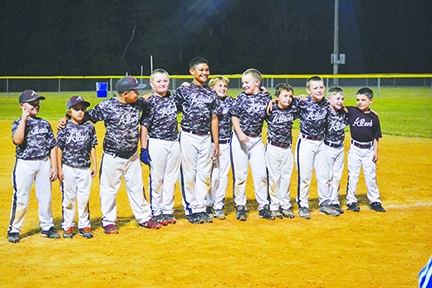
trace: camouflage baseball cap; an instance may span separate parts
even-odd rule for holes
[[[47,99],[43,96],[39,96],[35,91],[31,90],[25,90],[24,93],[23,91],[19,97],[19,103],[21,104],[34,101],[37,100],[43,100]]]
[[[133,77],[131,76],[125,76],[125,77],[117,81],[116,85],[116,89],[119,94],[124,92],[127,91],[144,89],[147,85],[145,84],[139,84],[137,80]]]

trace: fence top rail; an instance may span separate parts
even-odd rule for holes
[[[265,78],[273,78],[277,79],[286,78],[293,79],[297,78],[306,79],[312,76],[317,75],[323,78],[345,78],[349,79],[368,78],[432,78],[432,74],[404,74],[399,74],[263,74],[262,77]],[[89,76],[62,76],[0,76],[0,79],[19,79],[23,80],[34,79],[100,79],[119,79],[125,76],[121,75],[111,75]],[[179,79],[192,78],[192,75],[170,75],[170,78]],[[232,78],[240,78],[243,76],[240,74],[226,74],[225,77]],[[140,79],[148,79],[150,76],[134,76],[135,78]],[[213,75],[208,78],[216,77],[216,75]]]

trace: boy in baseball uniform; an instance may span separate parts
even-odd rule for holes
[[[46,98],[38,95],[34,90],[25,90],[19,97],[19,101],[22,112],[21,118],[15,120],[12,124],[12,138],[13,142],[16,146],[16,160],[12,174],[13,193],[10,217],[10,224],[8,230],[8,241],[12,243],[17,243],[21,240],[19,235],[27,212],[31,188],[33,181],[35,184],[36,196],[39,206],[38,214],[40,222],[41,232],[41,236],[49,238],[60,238],[54,227],[52,212],[52,205],[51,182],[57,180],[57,164],[55,147],[56,143],[53,131],[48,121],[38,118],[37,115],[40,109],[40,100],[45,100]]]
[[[373,91],[367,87],[363,87],[358,90],[356,94],[356,99],[357,107],[347,107],[351,138],[351,144],[348,153],[348,182],[346,198],[348,209],[355,212],[359,212],[361,208],[357,205],[356,188],[360,172],[362,166],[367,189],[367,197],[370,202],[370,208],[377,212],[385,212],[385,209],[382,207],[376,177],[376,163],[378,160],[378,142],[382,135],[378,115],[370,110],[370,106],[373,102]]]
[[[208,62],[205,58],[199,57],[194,57],[189,64],[189,71],[193,78],[193,82],[188,85],[182,86],[176,89],[173,95],[178,111],[182,112],[180,139],[181,158],[180,177],[183,204],[187,221],[194,224],[214,221],[206,212],[206,202],[207,196],[210,190],[210,177],[212,165],[212,158],[218,155],[219,142],[218,129],[219,124],[218,117],[221,113],[220,103],[216,93],[205,85],[210,74]],[[214,145],[211,144],[211,138],[214,142]]]
[[[216,92],[219,98],[222,111],[222,115],[219,119],[219,155],[213,159],[213,163],[211,175],[211,188],[207,202],[207,212],[215,218],[222,220],[224,220],[226,217],[223,211],[227,185],[228,183],[228,175],[231,163],[230,156],[230,147],[232,132],[231,118],[229,112],[230,108],[233,104],[235,100],[231,97],[227,95],[229,79],[223,76],[219,75],[209,81],[209,87]]]
[[[265,150],[261,135],[267,105],[271,99],[271,94],[260,92],[261,74],[258,70],[252,68],[245,71],[242,76],[242,88],[245,90],[239,94],[236,99],[230,110],[231,118],[235,133],[232,137],[231,150],[232,167],[234,186],[234,200],[236,207],[236,220],[245,221],[247,217],[246,212],[246,186],[248,171],[248,164],[250,163],[253,179],[255,196],[258,203],[259,217],[273,221],[275,218],[270,210],[265,154]]]
[[[177,219],[173,216],[174,208],[174,196],[176,181],[177,181],[180,167],[180,148],[178,138],[177,108],[173,98],[169,90],[169,73],[162,69],[155,69],[150,76],[150,84],[154,91],[147,100],[148,105],[150,106],[149,113],[143,113],[141,120],[141,153],[140,157],[142,162],[150,166],[150,200],[153,216],[156,221],[162,225],[175,224]]]
[[[330,205],[341,214],[345,213],[341,208],[339,199],[340,183],[344,166],[344,150],[345,128],[348,124],[348,118],[343,108],[344,102],[344,92],[342,88],[337,86],[328,88],[328,100],[329,104],[327,116],[327,124],[326,126],[324,143],[326,147],[330,176],[332,180],[330,190]]]
[[[291,105],[293,100],[293,88],[284,82],[275,86],[275,98],[277,102],[273,105],[271,113],[265,120],[268,124],[268,128],[266,152],[266,163],[269,183],[270,205],[270,209],[274,217],[281,218],[294,218],[295,216],[293,212],[290,197],[290,184],[293,167],[292,142],[292,126],[295,119],[298,118],[298,111],[296,106]]]
[[[298,190],[296,202],[298,203],[299,209],[298,213],[300,217],[307,219],[311,218],[309,207],[309,193],[312,174],[312,169],[314,168],[318,184],[318,199],[321,213],[333,216],[338,216],[341,214],[330,205],[330,194],[331,180],[328,166],[326,150],[324,142],[325,131],[327,122],[326,122],[328,110],[328,101],[324,97],[325,88],[323,79],[318,76],[313,76],[308,79],[306,83],[306,90],[309,95],[303,100],[295,99],[294,104],[298,107],[300,115],[300,132],[296,147],[295,156],[295,161],[297,165],[298,177]]]
[[[91,230],[91,226],[89,208],[89,199],[92,180],[96,175],[97,171],[96,154],[95,146],[97,145],[96,131],[94,125],[88,121],[84,121],[85,109],[91,105],[80,96],[72,96],[68,101],[66,105],[67,113],[70,117],[70,121],[67,122],[65,128],[58,131],[57,138],[57,147],[58,177],[61,182],[61,189],[63,197],[62,203],[63,211],[63,220],[62,225],[64,238],[72,238],[74,234],[75,222],[74,224],[75,210],[75,206],[77,206],[78,214],[78,224],[79,234],[85,238],[92,238],[93,234]]]

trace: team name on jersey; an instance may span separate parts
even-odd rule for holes
[[[320,110],[322,111],[314,111],[314,113],[308,113],[305,118],[307,119],[305,120],[321,120],[326,118],[327,112],[324,110]]]
[[[363,118],[357,117],[353,124],[353,126],[362,127],[372,127],[373,125],[373,119],[372,119],[368,122]]]
[[[263,106],[259,105],[260,106],[256,105],[258,106],[249,106],[246,110],[245,108],[245,112],[249,114],[250,115],[264,112],[264,110]]]
[[[123,125],[127,125],[132,123],[136,123],[138,118],[137,117],[136,115],[132,115],[125,113],[127,114],[122,114],[119,121],[119,124]]]
[[[88,135],[86,134],[83,135],[80,131],[75,131],[75,133],[73,133],[66,139],[65,143],[68,144],[72,142],[73,143],[83,143],[88,139]]]
[[[293,122],[294,120],[294,116],[291,114],[274,114],[273,121],[271,121],[275,124],[285,123],[289,122]]]
[[[35,127],[30,131],[28,135],[31,136],[41,134],[45,134],[49,133],[48,129],[45,127],[39,127],[37,126]]]
[[[335,121],[335,122],[328,123],[328,131],[335,131],[344,130],[346,126],[345,123],[341,122],[339,122]]]

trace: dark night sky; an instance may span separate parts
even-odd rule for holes
[[[149,73],[149,56],[154,55],[154,68],[163,67],[172,74],[188,74],[188,60],[195,56],[205,56],[210,62],[212,73],[233,74],[241,73],[249,67],[254,67],[267,74],[332,73],[333,67],[330,63],[330,55],[333,51],[334,0],[153,0],[139,1],[117,0],[95,1],[43,1],[1,0],[1,30],[0,35],[1,75],[103,75],[122,74],[126,71],[137,75],[142,64],[145,68],[145,74]],[[346,55],[346,64],[339,66],[339,73],[432,73],[432,0],[340,0],[339,51]],[[136,27],[134,37],[128,45],[134,27]]]

